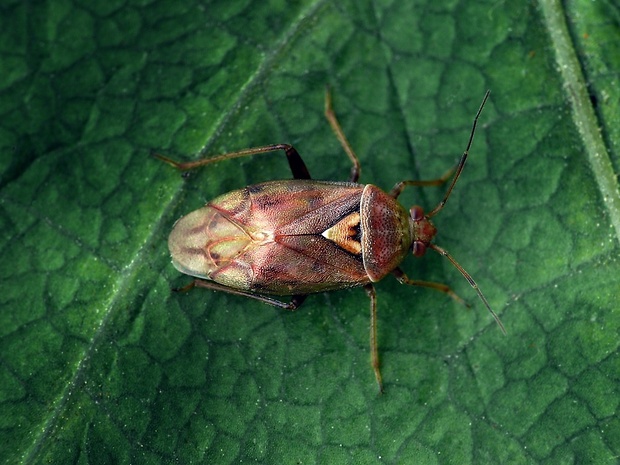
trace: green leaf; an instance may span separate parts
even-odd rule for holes
[[[616,84],[620,65],[618,10],[613,2],[459,2],[329,1],[75,2],[5,2],[0,11],[6,26],[0,29],[0,233],[0,403],[2,463],[460,463],[613,463],[619,454],[620,300],[619,92]],[[440,292],[400,285],[390,277],[377,284],[379,347],[386,394],[379,396],[369,360],[367,295],[360,288],[311,296],[297,312],[287,312],[236,296],[203,290],[182,294],[169,291],[190,282],[170,265],[166,239],[175,220],[220,194],[259,181],[291,178],[283,154],[265,155],[223,162],[184,176],[149,155],[153,150],[184,161],[273,142],[295,144],[316,179],[346,180],[351,166],[323,116],[325,85],[331,86],[338,117],[363,166],[361,180],[388,190],[402,179],[435,179],[454,166],[467,143],[472,120],[487,88],[492,92],[480,120],[468,163],[445,208],[435,218],[437,244],[449,251],[474,278],[508,330],[504,336],[461,274],[437,253],[402,263],[409,278],[446,283],[472,305],[467,309]],[[445,188],[408,188],[399,199],[431,209],[441,200]]]

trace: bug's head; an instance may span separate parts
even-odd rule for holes
[[[421,256],[425,254],[428,247],[436,234],[437,230],[430,220],[425,214],[423,208],[419,206],[412,206],[410,209],[410,223],[412,238],[413,239],[411,247],[414,256]]]

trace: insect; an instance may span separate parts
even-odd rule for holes
[[[247,149],[189,162],[177,162],[158,154],[154,156],[182,171],[230,159],[282,150],[286,155],[294,179],[265,182],[224,194],[178,220],[169,237],[168,244],[174,266],[181,272],[196,278],[180,291],[200,287],[248,297],[284,309],[293,310],[299,307],[309,294],[360,286],[364,288],[370,300],[370,345],[371,363],[379,388],[383,392],[377,344],[377,298],[373,283],[392,273],[401,284],[427,287],[441,291],[463,302],[447,285],[411,279],[398,267],[411,250],[414,256],[421,256],[430,248],[447,258],[469,282],[504,333],[504,327],[473,279],[448,252],[431,242],[437,232],[430,219],[443,209],[465,165],[473,140],[478,119],[489,96],[488,90],[474,119],[467,146],[456,168],[439,179],[427,181],[410,180],[398,182],[388,194],[372,184],[357,184],[361,169],[359,160],[347,140],[332,108],[331,95],[328,88],[325,99],[325,116],[353,166],[348,182],[312,181],[307,167],[294,147],[287,144],[277,144]],[[442,200],[434,209],[426,214],[421,206],[413,206],[407,211],[396,201],[405,187],[437,185],[447,182],[451,175],[452,179]],[[289,303],[271,296],[292,296]]]

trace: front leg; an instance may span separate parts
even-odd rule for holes
[[[444,293],[451,297],[455,301],[469,308],[469,305],[448,286],[442,283],[433,282],[418,280],[410,279],[401,269],[397,267],[391,272],[401,284],[405,284],[415,286],[430,288]]]

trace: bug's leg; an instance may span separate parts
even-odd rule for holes
[[[308,296],[306,295],[293,295],[291,299],[290,305],[293,307],[289,310],[294,310],[300,307],[304,302]]]
[[[457,168],[458,167],[454,167],[449,170],[443,175],[439,178],[432,180],[409,180],[398,182],[392,189],[388,194],[394,198],[398,198],[398,197],[406,187],[410,186],[423,187],[435,186],[439,186],[443,184],[449,180]]]
[[[301,157],[297,151],[294,147],[289,145],[285,151],[290,168],[293,175],[294,179],[311,179],[311,176],[306,166]]]
[[[471,306],[468,304],[460,297],[448,286],[444,284],[440,283],[427,281],[417,280],[410,279],[400,268],[396,268],[391,272],[401,284],[405,284],[415,286],[425,287],[433,289],[447,294],[453,299],[459,303],[467,307]]]
[[[447,285],[440,283],[415,280],[409,279],[401,269],[397,268],[392,271],[392,273],[400,283],[405,284],[431,288],[447,294],[455,300],[469,308],[470,306]],[[463,275],[478,294],[480,298],[497,323],[503,333],[507,334],[503,324],[497,314],[493,311],[488,302],[472,278],[447,252],[431,243],[431,247],[449,259]]]
[[[377,326],[376,303],[376,293],[373,284],[366,284],[364,288],[370,300],[370,341],[371,363],[379,388],[379,392],[383,394],[383,386],[378,352],[377,339]]]
[[[182,171],[188,170],[225,160],[264,153],[274,152],[280,150],[285,152],[289,166],[295,179],[311,179],[309,172],[301,157],[295,148],[288,144],[275,144],[271,145],[246,149],[188,162],[178,162],[162,155],[155,153],[152,154],[154,157]]]
[[[332,129],[339,141],[341,145],[353,164],[349,180],[352,182],[357,182],[361,172],[361,165],[358,158],[354,152],[341,127],[333,110],[331,94],[329,87],[327,86],[325,96],[325,115]]]
[[[172,291],[179,292],[187,292],[195,287],[199,287],[228,293],[254,299],[276,307],[288,310],[294,310],[301,306],[304,301],[307,297],[307,295],[294,295],[289,303],[284,302],[267,296],[252,293],[231,288],[211,281],[200,279],[195,279],[187,285],[181,288],[176,288]]]

